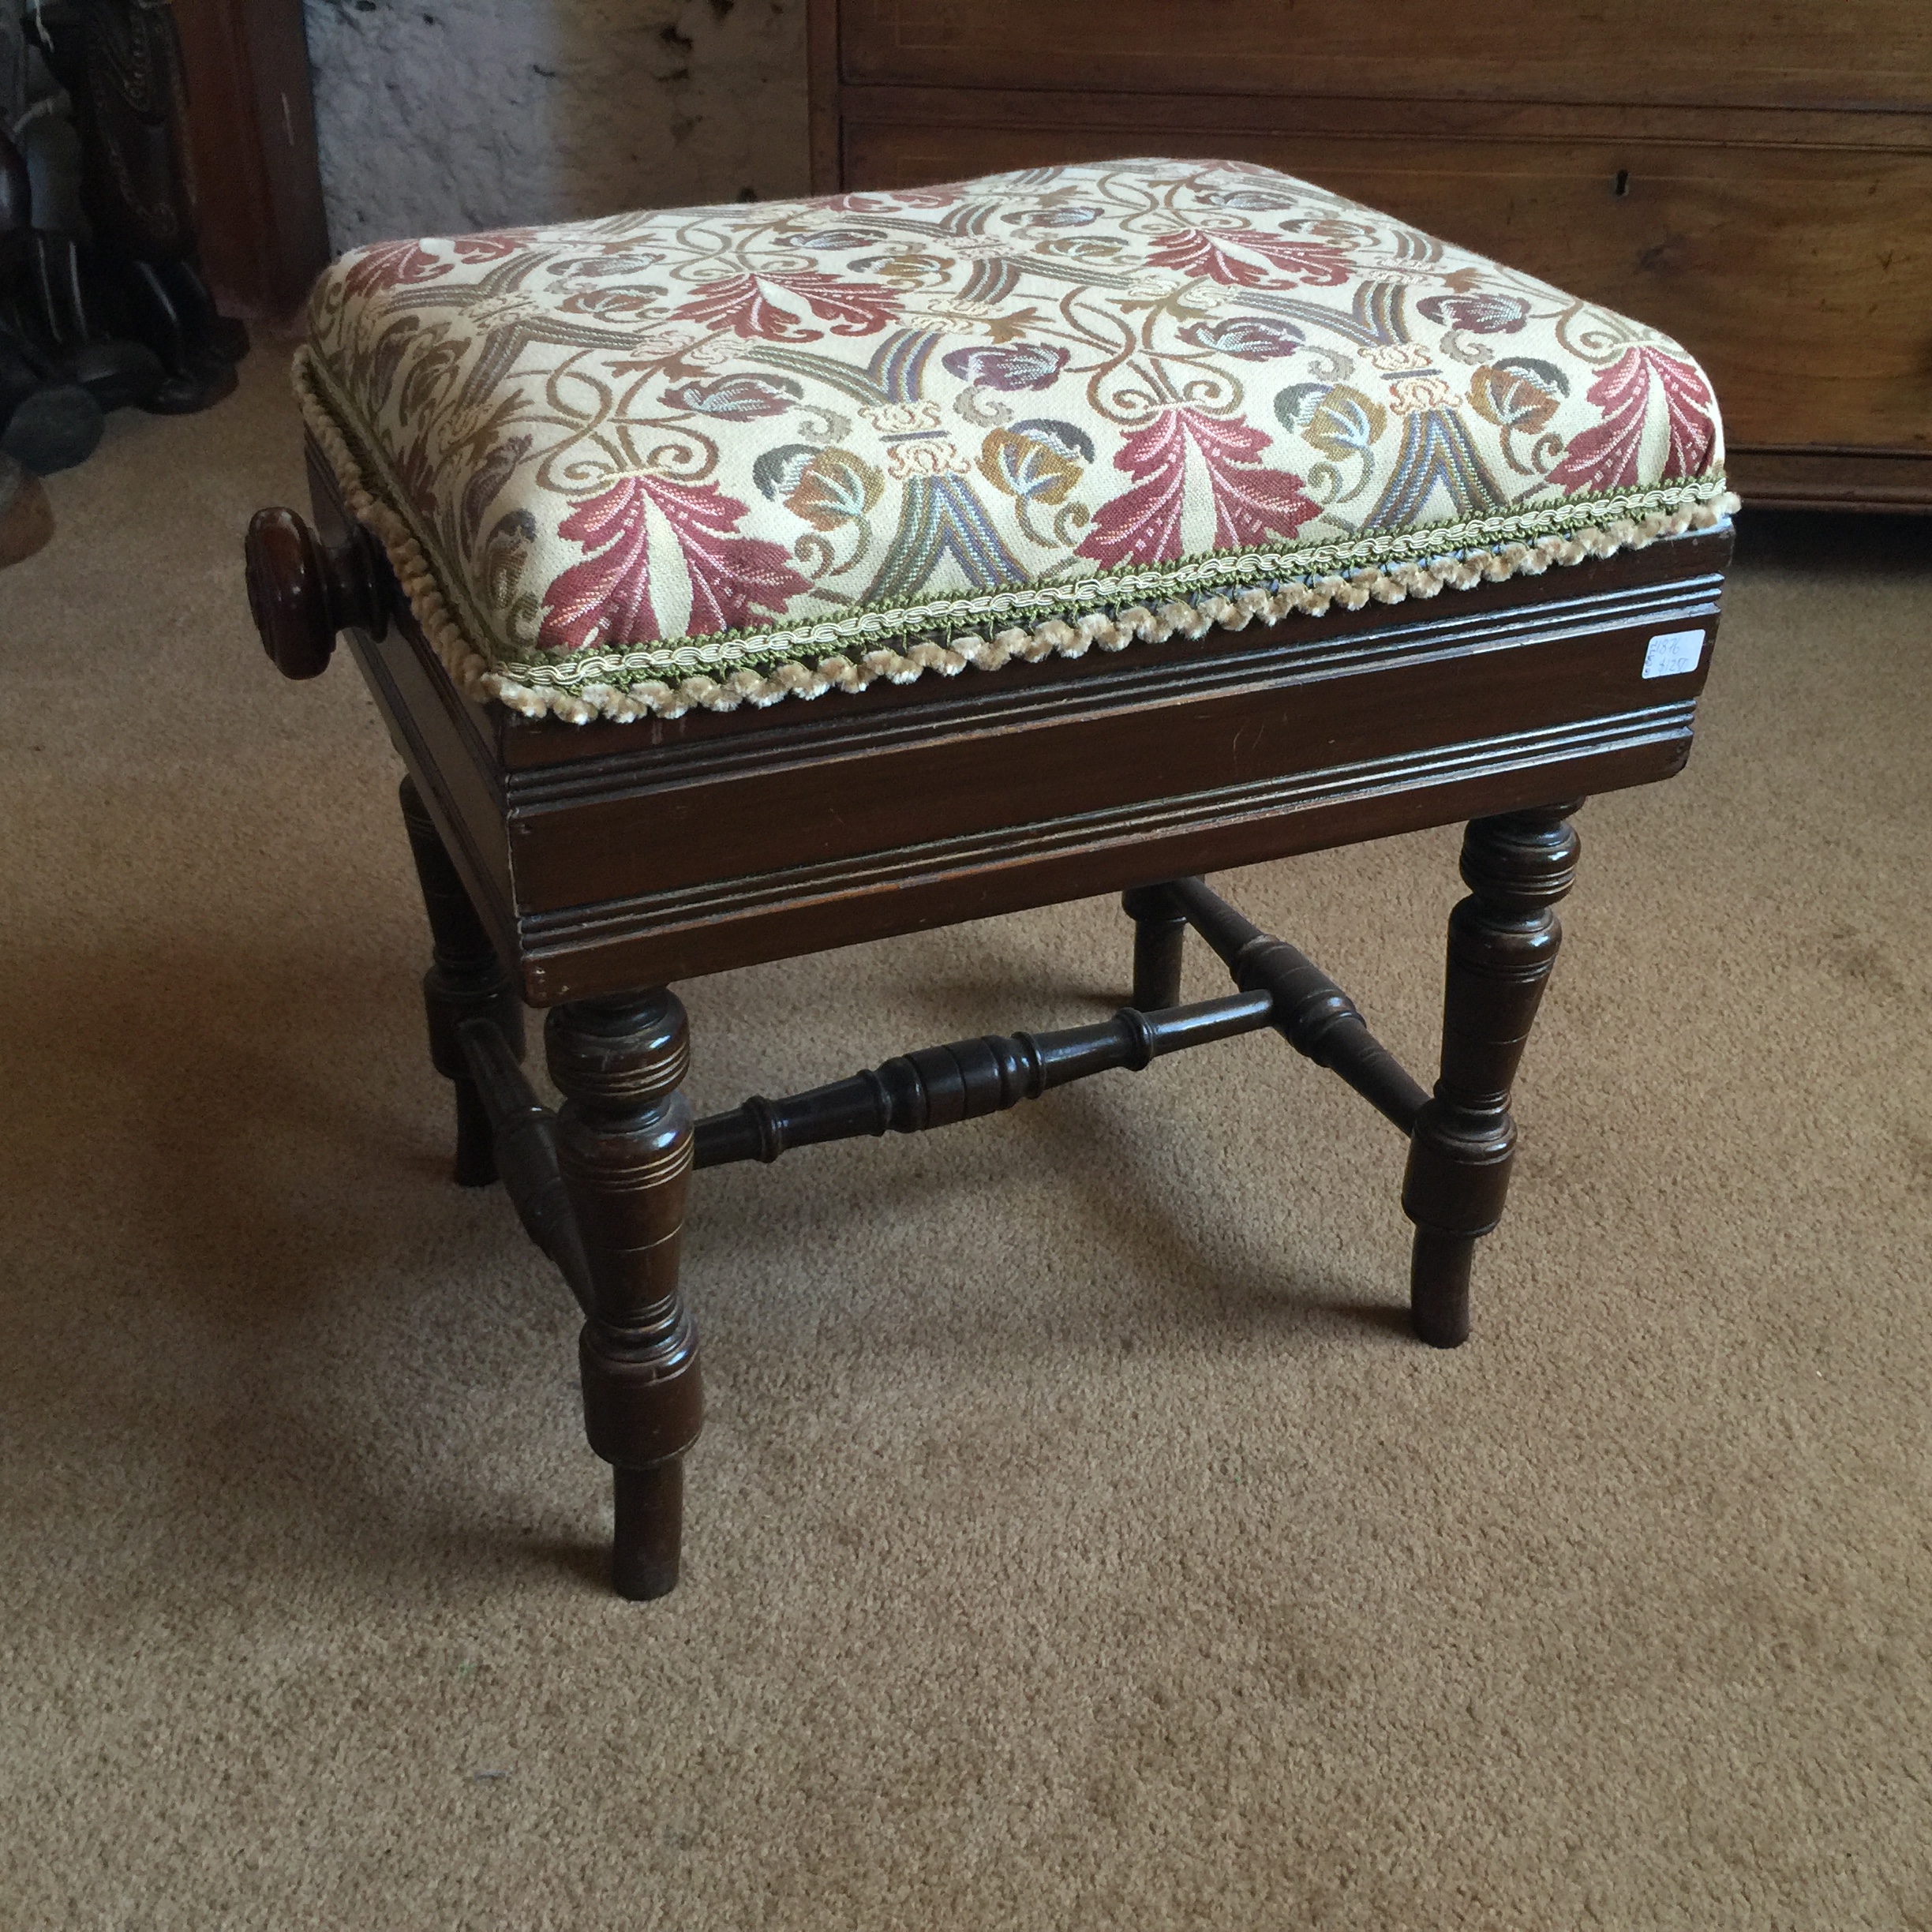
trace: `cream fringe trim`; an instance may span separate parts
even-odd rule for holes
[[[860,693],[877,680],[908,684],[928,672],[953,677],[969,667],[988,672],[1055,656],[1076,659],[1092,648],[1114,653],[1135,643],[1200,638],[1215,626],[1237,631],[1257,621],[1271,626],[1294,614],[1320,616],[1335,606],[1356,610],[1372,601],[1393,604],[1583,562],[1717,524],[1741,506],[1731,492],[1683,507],[1429,562],[1404,564],[1219,594],[1047,620],[1030,628],[911,642],[903,650],[882,646],[854,658],[836,654],[813,665],[792,661],[766,670],[744,667],[718,680],[697,672],[673,685],[653,679],[625,688],[589,683],[570,691],[523,683],[495,668],[474,649],[450,611],[421,545],[401,515],[369,492],[354,455],[312,384],[305,348],[297,354],[294,382],[305,421],[329,462],[349,511],[379,536],[421,630],[453,680],[471,696],[494,698],[530,718],[549,713],[569,724],[678,717],[697,708],[725,713],[745,704],[764,708],[788,697],[815,698],[834,690]]]

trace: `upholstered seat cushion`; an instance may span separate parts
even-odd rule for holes
[[[377,530],[443,661],[468,688],[575,721],[736,705],[1150,640],[1474,583],[1714,521],[1727,510],[1718,409],[1693,358],[1656,331],[1309,185],[1250,164],[1146,159],[1036,170],[934,189],[631,214],[590,223],[377,245],[346,255],[317,284],[297,386],[352,507]]]

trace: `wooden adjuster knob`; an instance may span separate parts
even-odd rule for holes
[[[358,523],[341,543],[326,544],[298,514],[285,507],[260,510],[252,520],[245,539],[246,580],[251,613],[267,653],[284,675],[296,680],[314,677],[327,668],[339,631],[353,625],[380,638],[387,627],[383,569],[373,536]]]

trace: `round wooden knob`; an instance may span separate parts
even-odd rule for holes
[[[253,518],[245,539],[246,578],[251,613],[268,654],[285,676],[298,680],[315,677],[328,667],[339,630],[354,624],[380,636],[384,630],[384,603],[370,544],[359,525],[342,545],[326,545],[299,515],[285,507],[263,509]]]

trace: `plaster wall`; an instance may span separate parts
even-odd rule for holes
[[[380,238],[597,215],[627,208],[789,196],[807,190],[804,0],[305,0],[324,193],[335,250]]]

